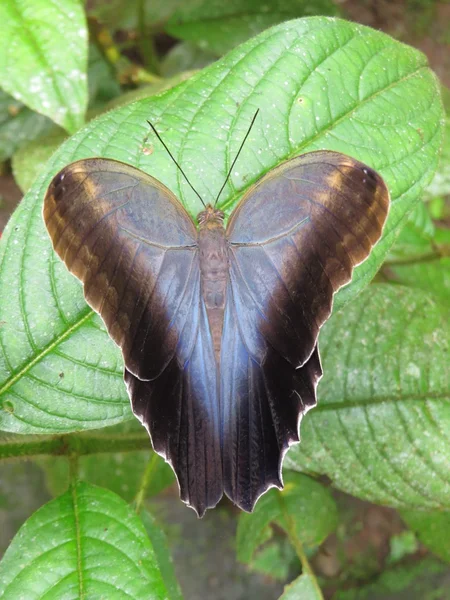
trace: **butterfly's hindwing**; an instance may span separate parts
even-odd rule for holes
[[[222,497],[223,491],[219,423],[219,407],[217,375],[213,345],[205,307],[200,294],[200,276],[197,268],[189,283],[193,290],[191,303],[185,307],[190,311],[185,326],[180,334],[176,353],[159,376],[151,381],[143,381],[126,370],[125,379],[132,403],[133,411],[150,432],[154,450],[166,459],[174,470],[178,480],[182,500],[192,506],[201,517],[207,508],[213,508]]]

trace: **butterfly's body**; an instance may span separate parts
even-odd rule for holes
[[[217,366],[220,366],[220,354],[226,296],[227,280],[229,268],[228,259],[228,247],[223,223],[225,214],[209,205],[197,217],[199,225],[198,240],[201,280],[201,289],[202,297],[205,303],[209,325],[212,337]]]
[[[380,236],[389,206],[389,193],[380,176],[364,164],[337,152],[318,151],[288,160],[266,174],[247,191],[223,228],[224,213],[209,206],[198,215],[198,227],[174,194],[158,180],[129,165],[106,159],[86,159],[71,164],[54,177],[44,201],[44,218],[55,249],[71,271],[83,282],[87,302],[101,315],[110,335],[122,350],[125,366],[125,380],[134,412],[149,431],[154,449],[170,463],[178,478],[181,498],[202,516],[206,509],[215,506],[224,493],[243,509],[251,512],[258,498],[272,486],[282,487],[281,468],[284,454],[292,443],[298,442],[300,418],[316,404],[316,387],[322,373],[317,342],[319,330],[331,313],[334,292],[350,281],[353,268],[367,257]]]

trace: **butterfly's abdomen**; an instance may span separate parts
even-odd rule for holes
[[[202,295],[206,306],[210,328],[213,340],[215,354],[217,363],[219,364],[221,341],[225,306],[228,269],[228,258],[227,243],[223,226],[219,221],[212,220],[200,225],[199,239],[201,282]]]

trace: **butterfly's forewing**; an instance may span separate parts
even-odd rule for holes
[[[158,181],[129,165],[106,159],[85,159],[65,167],[50,184],[44,203],[44,219],[55,249],[67,266],[83,283],[86,300],[102,317],[111,336],[122,349],[126,367],[125,376],[135,413],[148,428],[155,449],[171,463],[179,479],[182,497],[200,512],[216,504],[222,494],[217,383],[213,345],[200,289],[200,275],[196,228],[188,214],[170,191]]]
[[[281,486],[281,463],[288,446],[298,440],[298,427],[301,416],[316,403],[315,389],[322,372],[316,344],[319,330],[331,312],[333,294],[350,280],[353,268],[367,257],[380,236],[389,206],[388,190],[379,175],[367,166],[340,153],[319,151],[290,160],[267,174],[248,192],[232,215],[227,230],[230,270],[221,352],[221,416],[223,431],[223,458],[224,488],[228,496],[244,509],[251,510],[259,497],[269,486]]]

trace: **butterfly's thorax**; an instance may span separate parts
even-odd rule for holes
[[[224,216],[222,212],[214,209],[209,205],[198,216],[199,228],[198,241],[200,256],[201,286],[202,294],[206,306],[210,328],[213,340],[215,354],[217,363],[219,363],[225,305],[228,268],[228,251],[223,222]]]

